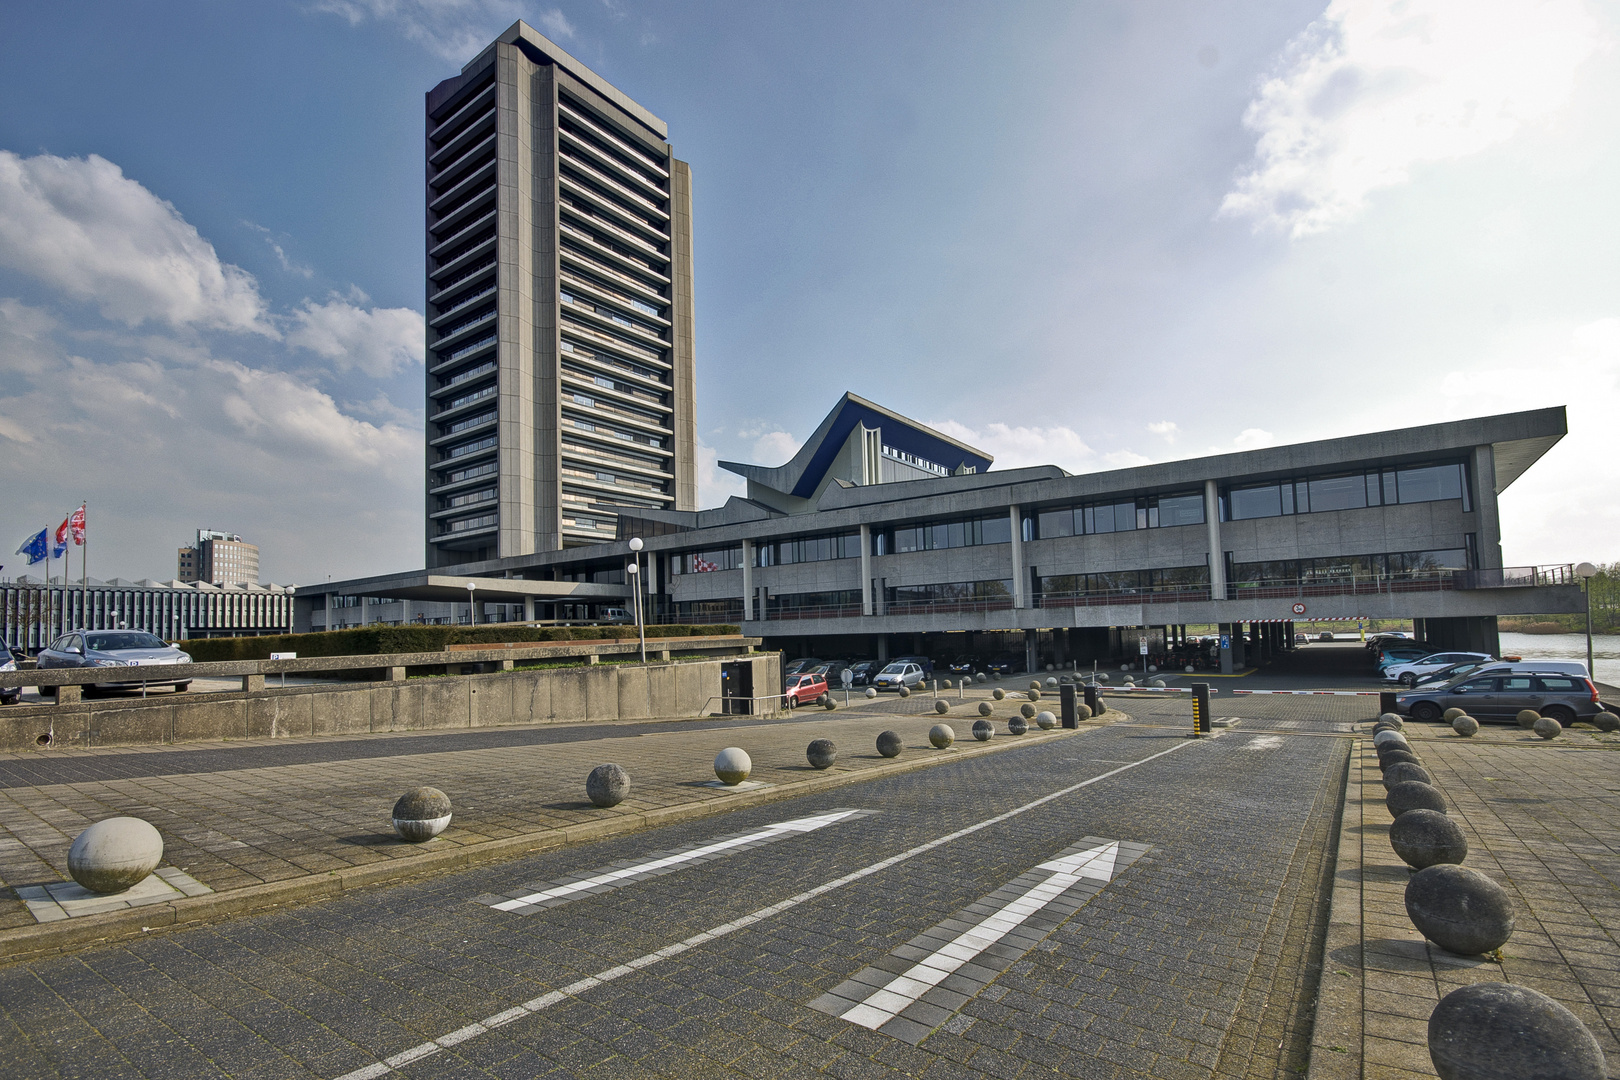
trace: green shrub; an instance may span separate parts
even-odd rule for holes
[[[462,627],[433,625],[377,626],[325,632],[232,638],[193,639],[176,643],[197,662],[268,659],[271,652],[294,652],[301,658],[387,654],[442,652],[451,644],[484,645],[599,640],[636,640],[635,626],[559,627],[532,627],[510,624]],[[737,625],[662,625],[646,627],[647,639],[734,635],[741,632]]]

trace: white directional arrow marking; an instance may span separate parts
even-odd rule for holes
[[[875,1030],[893,1019],[923,995],[1008,934],[1066,890],[1087,877],[1107,884],[1112,878],[1119,849],[1118,841],[1089,848],[1039,865],[1036,869],[1049,872],[1050,876],[1014,898],[1006,906],[916,964],[840,1016],[845,1020]]]
[[[558,885],[548,889],[491,905],[496,910],[511,911],[614,886],[634,877],[662,872],[685,863],[707,859],[746,845],[777,839],[789,834],[811,832],[866,813],[859,810],[845,810],[772,824],[754,832],[731,837],[688,850],[618,868],[587,878]]]

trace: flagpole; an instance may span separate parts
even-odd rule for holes
[[[81,554],[82,587],[81,606],[81,620],[88,629],[89,615],[91,608],[88,602],[88,577],[87,566],[88,544],[87,513],[87,499],[81,503],[78,513],[84,515],[84,532],[83,550]],[[70,518],[70,541],[72,538],[72,526]]]

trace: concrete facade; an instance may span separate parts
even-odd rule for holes
[[[69,630],[129,629],[147,631],[171,641],[196,637],[251,636],[289,632],[293,624],[293,589],[275,584],[215,586],[205,583],[139,581],[90,579],[86,586],[56,577],[49,583],[24,576],[13,582],[0,582],[0,640],[33,653]]]
[[[521,21],[426,96],[428,369],[426,384],[426,547],[428,568],[527,555],[601,541],[616,534],[614,505],[654,509],[692,509],[696,498],[690,169],[673,157],[664,123]]]

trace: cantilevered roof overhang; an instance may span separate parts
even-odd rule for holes
[[[395,599],[457,603],[466,603],[468,596],[468,586],[473,585],[477,600],[497,603],[518,602],[531,597],[542,601],[619,599],[631,595],[626,585],[447,575],[419,571],[298,587],[296,595],[302,598],[331,594],[349,596],[385,597]]]

